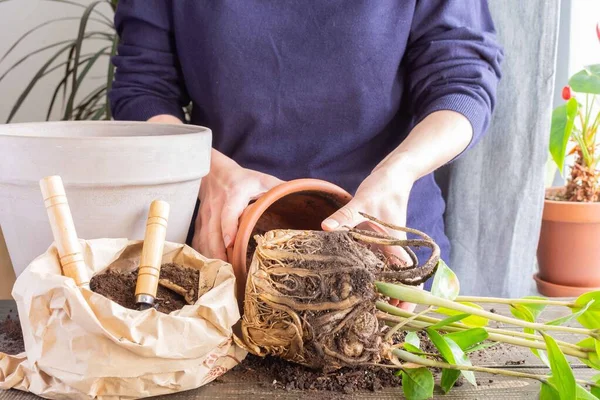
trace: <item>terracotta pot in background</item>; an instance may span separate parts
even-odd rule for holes
[[[545,200],[538,252],[539,272],[534,276],[539,292],[545,296],[556,297],[563,297],[576,296],[591,290],[600,290],[600,203],[587,203]],[[549,188],[547,194],[555,193],[564,188]]]
[[[343,189],[336,185],[325,181],[313,179],[300,179],[286,182],[270,190],[246,208],[240,219],[238,231],[232,247],[228,249],[228,258],[232,264],[236,275],[238,300],[241,306],[243,301],[248,268],[247,261],[248,245],[253,235],[264,233],[270,230],[279,229],[321,230],[321,222],[351,200],[351,195]]]

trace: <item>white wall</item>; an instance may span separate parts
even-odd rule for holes
[[[600,0],[572,0],[570,24],[570,38],[569,75],[577,72],[585,65],[600,63],[600,42],[597,37],[595,28],[597,23],[600,23]]]
[[[82,15],[84,8],[47,0],[11,0],[0,3],[0,58],[20,36],[37,25],[55,18],[70,17],[77,17]],[[8,75],[0,83],[0,124],[5,122],[13,105],[30,80],[48,58],[57,51],[58,47],[31,57]],[[11,65],[32,51],[59,41],[76,38],[79,24],[78,20],[68,20],[55,23],[44,27],[28,37],[4,60],[0,64],[0,76],[9,69]],[[14,120],[14,122],[40,121],[45,120],[49,102],[55,87],[62,76],[63,70],[58,70],[46,77],[33,91]],[[82,91],[98,86],[106,76],[106,68],[108,56],[102,66],[91,71],[87,76],[95,78],[87,81]],[[100,42],[96,40],[83,49],[86,53],[92,51],[99,46]],[[97,9],[112,18],[110,7],[106,4]],[[88,29],[106,30],[106,27],[91,21]],[[86,6],[93,0],[74,0],[80,4]],[[59,119],[60,113],[55,113],[53,119]],[[65,54],[59,62],[67,59]]]

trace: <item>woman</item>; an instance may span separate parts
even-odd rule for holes
[[[426,232],[440,244],[443,259],[448,258],[449,244],[443,230],[444,201],[431,173],[475,144],[488,127],[500,74],[502,51],[497,42],[486,0],[303,0],[224,0],[220,1],[120,0],[115,21],[121,40],[114,62],[118,70],[110,96],[114,118],[180,124],[184,116],[181,108],[192,101],[191,123],[212,128],[214,147],[209,175],[205,177],[199,194],[200,206],[192,245],[206,256],[227,259],[225,250],[235,236],[239,215],[250,201],[284,180],[311,176],[335,183],[356,195],[350,203],[323,222],[323,229],[331,230],[363,223],[359,210],[399,225],[406,225]]]

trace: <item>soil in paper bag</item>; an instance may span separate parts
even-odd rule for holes
[[[137,278],[137,270],[123,273],[109,268],[104,272],[93,277],[90,282],[90,287],[92,291],[102,295],[128,309],[138,309],[135,300],[135,290]],[[160,279],[166,279],[185,289],[191,293],[193,290],[192,298],[194,302],[198,299],[199,275],[199,271],[195,269],[181,266],[181,265],[170,263],[161,265]],[[183,296],[159,284],[155,301],[155,308],[160,312],[168,314],[173,311],[183,308],[187,303]]]

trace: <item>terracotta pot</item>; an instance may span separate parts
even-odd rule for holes
[[[539,292],[549,297],[560,297],[577,296],[590,290],[600,290],[600,203],[587,203],[545,200],[544,206],[540,239],[537,252],[539,267],[539,272],[534,276]],[[563,188],[549,188],[547,194],[555,193]]]
[[[246,208],[240,219],[238,232],[232,247],[228,249],[228,258],[232,264],[236,275],[238,299],[239,305],[243,303],[248,266],[247,261],[249,241],[254,235],[266,232],[273,229],[321,230],[321,222],[351,200],[351,195],[343,189],[329,182],[313,179],[300,179],[286,182],[270,190]]]
[[[143,239],[148,208],[154,199],[163,199],[171,205],[167,241],[184,243],[193,213],[201,178],[207,174],[210,166],[211,132],[208,128],[186,125],[169,125],[129,122],[61,122],[0,125],[0,222],[16,276],[36,257],[45,252],[52,242],[52,236],[38,181],[48,175],[60,175],[63,179],[79,238],[112,238]]]

